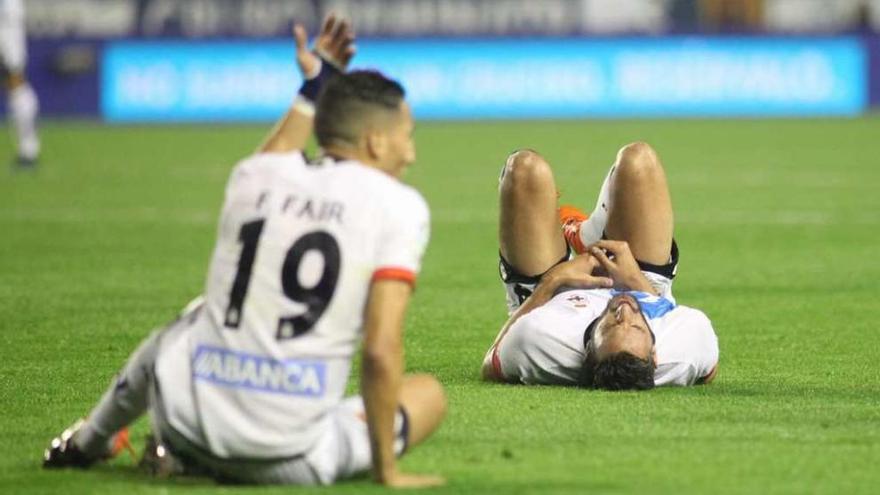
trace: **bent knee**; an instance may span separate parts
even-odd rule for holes
[[[655,150],[648,144],[644,142],[633,142],[621,148],[618,154],[616,173],[620,176],[635,178],[641,178],[650,177],[658,173],[662,174],[663,170],[660,160]]]
[[[553,178],[552,171],[549,164],[538,152],[527,149],[523,149],[515,152],[508,156],[503,177],[503,181],[516,187],[521,186],[528,187],[533,185],[542,184],[553,184]]]
[[[448,402],[444,388],[437,378],[429,374],[420,374],[416,375],[411,375],[407,377],[407,382],[412,386],[419,391],[419,397],[424,401],[431,404],[433,410],[439,412],[441,417],[445,417],[448,407]]]

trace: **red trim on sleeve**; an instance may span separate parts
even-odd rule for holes
[[[416,277],[415,272],[409,269],[398,267],[385,267],[375,270],[370,281],[385,280],[397,280],[406,282],[413,286],[415,285]]]
[[[718,367],[718,363],[712,368],[710,372],[703,377],[699,378],[697,381],[698,384],[707,384],[714,380]]]
[[[502,369],[499,355],[498,354],[498,346],[496,345],[493,349],[491,358],[491,362],[493,370],[497,378],[502,381],[506,381]]]

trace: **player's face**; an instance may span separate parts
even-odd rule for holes
[[[400,109],[399,116],[388,130],[388,142],[389,140],[388,153],[386,159],[392,170],[396,171],[396,175],[400,175],[406,168],[414,162],[416,158],[414,140],[413,142],[414,120],[409,106],[406,102],[402,102]]]
[[[626,293],[615,295],[609,302],[594,330],[592,337],[593,345],[599,361],[608,355],[624,351],[643,359],[649,358],[653,352],[653,336],[641,311],[637,299]]]

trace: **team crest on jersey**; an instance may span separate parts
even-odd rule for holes
[[[192,367],[194,378],[227,387],[240,388],[262,392],[299,396],[317,397],[324,395],[326,380],[326,366],[324,362],[291,359],[280,360],[237,352],[217,347],[199,346],[193,358]]]
[[[574,307],[579,308],[584,308],[588,306],[588,302],[587,299],[575,294],[567,298],[566,298]]]

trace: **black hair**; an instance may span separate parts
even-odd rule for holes
[[[586,345],[586,355],[579,379],[579,385],[588,388],[610,390],[646,390],[654,388],[654,375],[655,365],[653,354],[646,358],[640,358],[629,352],[623,351],[609,355],[600,361],[597,357],[591,342]]]
[[[600,361],[597,357],[593,335],[602,317],[600,314],[585,329],[583,340],[586,356],[578,380],[578,385],[586,388],[612,390],[646,390],[654,388],[654,372],[656,365],[653,352],[646,358],[640,358],[630,352],[622,351],[608,355]],[[653,346],[656,342],[656,337],[648,325]],[[642,318],[647,326],[647,320],[642,312]]]
[[[360,70],[334,76],[324,87],[318,97],[314,125],[314,131],[319,145],[325,147],[334,143],[356,144],[362,134],[377,115],[398,112],[406,92],[400,84],[376,71]]]

